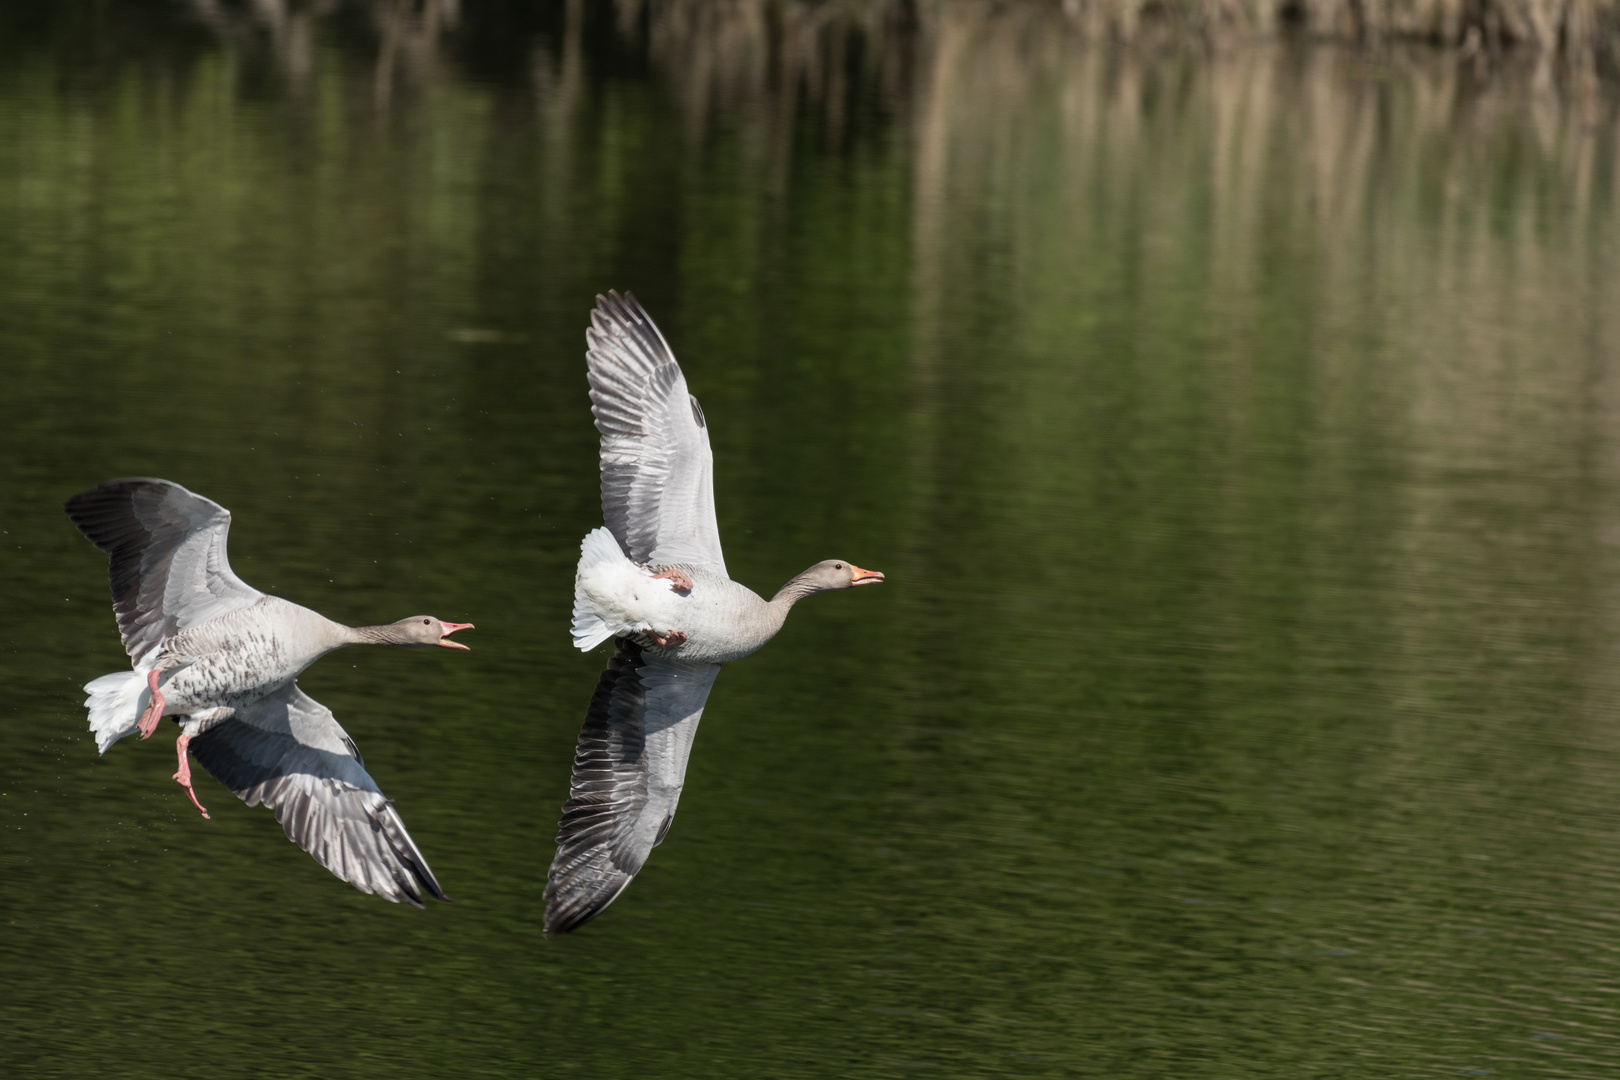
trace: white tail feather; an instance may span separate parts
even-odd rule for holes
[[[85,685],[84,689],[90,696],[84,701],[89,710],[89,730],[96,736],[99,752],[104,753],[116,741],[136,730],[138,720],[150,698],[145,671],[135,670],[105,675]]]
[[[589,651],[616,633],[599,611],[584,587],[583,578],[587,571],[603,565],[621,564],[634,572],[635,566],[624,554],[617,541],[606,527],[600,527],[587,534],[581,545],[581,557],[578,565],[573,612],[572,633],[574,645],[582,651]]]

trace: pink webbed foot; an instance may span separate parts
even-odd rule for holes
[[[693,583],[689,576],[678,570],[669,569],[653,574],[654,579],[661,578],[670,580],[675,591],[688,594],[693,588]]]
[[[182,734],[178,739],[176,745],[179,767],[173,778],[184,787],[188,796],[193,804],[199,811],[204,819],[209,819],[210,815],[198,799],[191,782],[191,775],[187,753],[189,743],[191,739],[190,735]]]
[[[153,670],[148,677],[148,684],[151,694],[150,703],[138,721],[138,729],[143,740],[149,738],[155,731],[161,720],[166,701],[158,687],[161,671]]]
[[[688,639],[686,633],[679,631],[672,631],[667,634],[660,634],[655,631],[648,631],[648,635],[661,649],[668,650],[676,648],[686,643]]]

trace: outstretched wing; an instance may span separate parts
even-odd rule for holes
[[[361,891],[423,907],[423,891],[440,900],[448,900],[390,801],[365,769],[357,748],[329,710],[291,683],[283,689],[235,712],[233,717],[208,728],[190,742],[190,749],[205,769],[250,806],[262,804],[274,810],[289,839],[337,876]]]
[[[601,436],[601,490],[604,521],[630,559],[642,565],[685,564],[726,573],[714,509],[711,448],[701,408],[688,390],[682,373],[665,339],[632,294],[599,296],[587,337],[588,374],[593,413]]]
[[[592,698],[577,745],[570,792],[559,827],[558,846],[546,889],[545,933],[549,936],[567,932],[597,916],[623,891],[667,832],[679,801],[693,738],[720,665],[678,663],[646,652],[630,638],[621,638]]]
[[[117,621],[126,652],[136,662],[162,641],[191,626],[255,602],[263,595],[236,577],[228,563],[226,546],[231,516],[223,507],[172,482],[153,478],[114,479],[69,499],[64,509],[83,534],[110,557],[109,576]]]

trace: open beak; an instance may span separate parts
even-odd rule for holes
[[[853,575],[852,586],[857,586],[884,582],[884,574],[878,571],[864,570],[850,563],[850,569]]]
[[[450,634],[461,630],[474,628],[472,624],[447,623],[442,623],[443,631],[438,644],[442,647],[470,651],[469,647],[461,643],[448,640]]]

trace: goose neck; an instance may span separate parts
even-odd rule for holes
[[[399,626],[395,625],[377,625],[379,626],[342,627],[345,643],[388,645],[401,645],[407,643]]]
[[[781,610],[784,616],[794,603],[817,590],[809,581],[806,574],[802,573],[789,580],[779,589],[770,602],[772,608]]]

